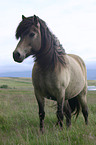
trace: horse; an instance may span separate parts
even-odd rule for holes
[[[16,30],[16,39],[20,39],[13,53],[13,57],[14,61],[20,63],[26,58],[31,55],[33,56],[34,60],[34,66],[32,72],[32,80],[34,88],[34,92],[38,103],[39,110],[40,128],[41,132],[44,132],[44,124],[45,112],[44,110],[45,98],[53,100],[57,102],[57,124],[59,124],[60,128],[63,128],[63,121],[64,115],[66,118],[66,123],[67,127],[71,127],[71,117],[74,113],[77,117],[82,109],[82,112],[87,126],[88,122],[88,115],[87,96],[86,98],[87,92],[87,82],[86,67],[83,60],[78,56],[74,54],[66,54],[65,50],[56,36],[51,32],[46,23],[46,22],[41,19],[37,16],[35,15],[30,17],[26,17],[22,14],[22,20],[19,24]]]

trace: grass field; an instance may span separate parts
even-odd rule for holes
[[[61,131],[59,128],[59,126],[55,126],[56,120],[57,122],[56,113],[56,108],[52,107],[55,103],[52,101],[46,99],[46,104],[45,109],[46,113],[45,122],[45,132],[44,134],[40,134],[39,127],[38,106],[35,98],[34,93],[33,87],[30,78],[0,78],[0,145],[96,145],[96,91],[88,91],[88,95],[89,119],[89,125],[87,126],[85,125],[83,117],[81,112],[76,122],[75,123],[75,118],[73,115],[72,120],[72,127],[69,129],[67,129],[65,123],[65,118],[64,121],[64,129]],[[96,85],[96,81],[88,81],[88,85]]]

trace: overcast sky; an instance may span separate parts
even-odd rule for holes
[[[26,16],[27,17],[28,16],[37,15],[45,21],[52,32],[57,36],[64,48],[67,54],[68,53],[72,53],[76,54],[80,56],[86,61],[95,61],[96,59],[96,0],[45,0],[4,0],[0,1],[0,72],[14,70],[17,68],[22,69],[22,67],[26,69],[26,68],[31,69],[31,64],[33,64],[33,60],[30,56],[30,58],[25,60],[22,64],[19,64],[13,61],[12,54],[18,42],[15,38],[15,34],[16,28],[21,20],[22,14]]]

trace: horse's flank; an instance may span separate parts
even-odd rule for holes
[[[83,61],[79,56],[71,54],[68,54],[69,62],[70,70],[69,68],[70,72],[70,82],[68,88],[66,88],[66,95],[68,98],[69,99],[74,97],[78,95],[83,89],[87,82],[86,67]]]

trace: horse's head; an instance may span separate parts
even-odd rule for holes
[[[22,15],[22,20],[18,27],[17,26],[16,36],[17,40],[19,37],[20,39],[19,43],[18,43],[16,48],[14,52],[13,53],[13,57],[16,62],[21,62],[27,57],[33,54],[35,54],[40,50],[41,46],[41,39],[40,24],[38,20],[38,16],[37,18],[35,15],[33,17],[29,17],[27,18],[23,16]]]

